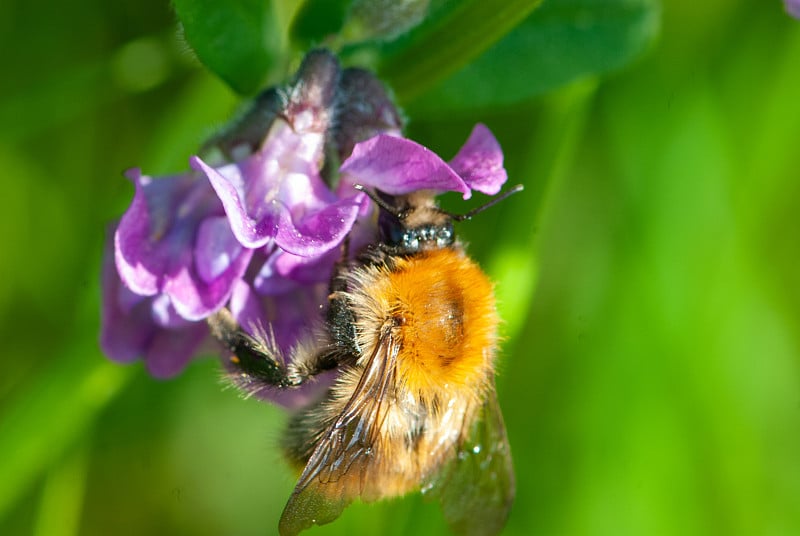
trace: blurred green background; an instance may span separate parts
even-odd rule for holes
[[[778,0],[665,0],[659,36],[637,61],[603,79],[583,78],[547,95],[510,107],[433,120],[409,107],[410,135],[449,158],[479,119],[491,127],[504,147],[511,183],[525,182],[527,190],[459,228],[471,251],[497,281],[507,339],[502,352],[498,384],[517,472],[517,499],[505,533],[516,535],[800,534],[800,144],[800,22],[789,18]],[[198,360],[172,382],[151,380],[139,364],[124,367],[107,362],[98,349],[100,253],[106,226],[124,211],[134,191],[120,172],[135,165],[152,174],[182,170],[201,141],[230,116],[238,97],[198,65],[175,34],[175,18],[166,0],[48,2],[9,0],[0,4],[0,183],[4,205],[0,213],[0,341],[0,534],[71,535],[139,534],[240,535],[273,533],[294,480],[274,448],[285,418],[281,410],[223,389],[215,359]],[[398,501],[349,507],[338,521],[308,534],[440,534],[446,530],[437,506],[412,495]]]

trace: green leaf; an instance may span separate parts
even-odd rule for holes
[[[563,85],[578,78],[609,72],[620,68],[638,56],[652,40],[658,29],[659,9],[657,0],[549,0],[483,55],[409,105],[408,110],[411,115],[444,115],[460,111],[510,106]]]
[[[211,0],[174,0],[175,9],[183,27],[185,37],[203,64],[223,80],[236,92],[242,94],[251,94],[261,89],[272,66],[275,62],[280,39],[275,24],[271,0],[229,0],[224,2]]]
[[[317,46],[327,46],[335,51],[344,46],[354,46],[357,50],[361,45],[372,46],[384,42],[393,40],[416,26],[426,18],[430,0],[406,0],[399,2],[392,0],[305,0],[294,16],[289,32],[289,38],[294,49],[302,52]]]
[[[351,43],[368,40],[383,41],[390,41],[407,32],[416,26],[426,18],[430,4],[430,0],[406,0],[399,2],[392,0],[354,0],[347,23],[342,33],[344,42]]]
[[[483,0],[465,0],[461,2],[450,2],[436,13],[432,13],[428,21],[408,34],[407,38],[400,40],[397,45],[385,49],[379,68],[379,75],[390,84],[401,102],[406,102],[443,80],[477,57],[528,16],[542,0],[508,0],[501,2],[487,2]]]
[[[292,22],[289,32],[289,37],[293,46],[300,50],[308,49],[325,41],[330,37],[338,32],[342,28],[352,0],[306,0],[297,12]]]

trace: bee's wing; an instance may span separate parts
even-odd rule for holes
[[[493,385],[475,421],[471,426],[471,430],[448,465],[425,486],[426,493],[440,501],[445,518],[455,534],[474,536],[495,535],[501,531],[508,517],[515,493],[515,484],[511,454],[507,439],[505,427]]]
[[[361,494],[368,464],[377,435],[386,414],[385,398],[388,387],[394,380],[396,358],[400,348],[391,331],[388,327],[382,333],[379,341],[365,366],[363,373],[351,397],[338,417],[322,436],[301,475],[297,485],[284,510],[279,525],[281,536],[293,536],[314,524],[320,525],[331,522],[338,517],[346,506]]]

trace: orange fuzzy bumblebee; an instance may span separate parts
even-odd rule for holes
[[[420,489],[440,500],[447,520],[457,534],[495,534],[503,527],[513,499],[514,485],[510,454],[493,384],[498,322],[492,284],[453,237],[452,216],[435,207],[431,193],[419,192],[406,196],[371,195],[381,208],[382,241],[366,249],[355,261],[341,263],[332,279],[326,326],[298,346],[285,367],[281,356],[270,345],[239,330],[226,311],[209,320],[214,335],[234,353],[239,385],[295,386],[325,369],[338,368],[339,376],[322,400],[292,416],[282,444],[289,460],[303,472],[280,520],[280,534],[294,535],[314,524],[325,524],[337,518],[347,504],[358,498],[368,501],[398,496]]]

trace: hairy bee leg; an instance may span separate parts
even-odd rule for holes
[[[250,335],[241,328],[230,312],[224,308],[206,319],[211,333],[231,354],[230,362],[242,376],[234,380],[242,389],[249,391],[265,385],[283,388],[299,386],[317,374],[333,369],[357,355],[359,351],[356,338],[355,320],[345,294],[347,287],[344,275],[349,268],[348,254],[349,236],[342,242],[342,258],[335,265],[328,298],[327,318],[331,343],[321,351],[310,352],[301,345],[296,349],[288,367],[265,341]]]
[[[355,320],[347,295],[348,286],[346,275],[352,268],[352,263],[349,259],[350,235],[346,235],[340,247],[340,258],[334,265],[329,285],[328,304],[326,311],[326,324],[330,341],[329,348],[313,358],[322,369],[330,369],[357,356],[359,352],[356,336]]]
[[[336,264],[333,278],[331,279],[326,316],[327,324],[332,346],[336,353],[343,357],[349,356],[354,358],[361,354],[357,337],[356,320],[347,292],[347,281],[344,275],[349,268],[346,260]]]
[[[220,342],[231,354],[229,363],[237,370],[239,376],[232,379],[244,391],[253,391],[265,386],[288,388],[299,386],[318,374],[335,368],[347,358],[337,344],[320,351],[310,351],[306,345],[300,345],[295,349],[288,366],[284,362],[283,358],[270,347],[266,338],[253,337],[242,329],[227,309],[224,308],[206,319],[212,336]]]
[[[347,234],[344,238],[341,245],[341,259],[339,263],[346,262],[349,257],[350,247],[350,234]],[[337,269],[339,268],[337,265]]]
[[[306,379],[290,374],[285,365],[276,358],[271,350],[261,341],[244,332],[228,310],[224,308],[206,319],[212,336],[216,339],[231,353],[230,362],[238,371],[246,376],[251,381],[278,387],[288,387],[300,385]]]

